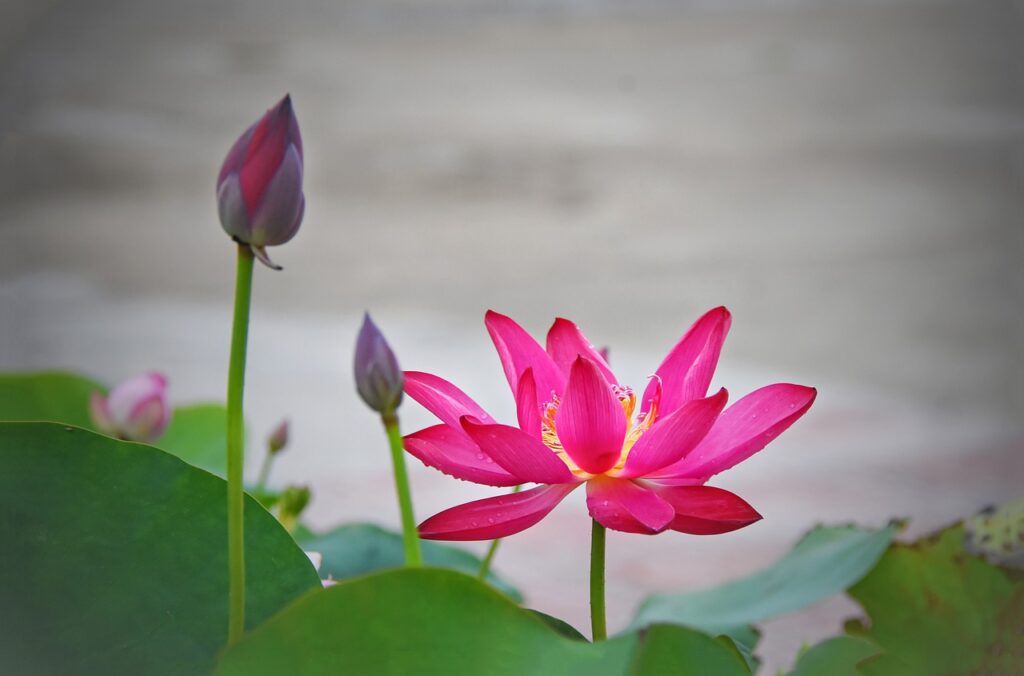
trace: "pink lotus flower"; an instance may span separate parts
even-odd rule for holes
[[[126,380],[114,387],[106,398],[99,392],[92,392],[90,399],[90,414],[95,425],[102,432],[126,440],[146,442],[156,441],[162,434],[170,421],[171,409],[167,394],[167,380],[162,373],[152,372]]]
[[[706,396],[732,318],[725,308],[716,308],[703,315],[671,350],[639,399],[631,388],[619,384],[606,361],[572,322],[558,318],[548,332],[546,351],[509,317],[488,311],[485,321],[517,403],[518,427],[500,424],[456,386],[430,373],[405,372],[405,392],[437,416],[443,423],[405,436],[405,449],[424,463],[457,478],[495,487],[537,483],[536,488],[462,504],[437,514],[419,525],[422,538],[445,540],[480,540],[506,537],[536,524],[572,491],[586,483],[588,510],[593,518],[608,529],[651,535],[669,529],[692,534],[719,534],[741,528],[762,518],[747,502],[725,490],[705,485],[710,478],[750,457],[802,416],[815,400],[815,388],[779,383],[758,389],[723,411],[728,396],[725,390]]]

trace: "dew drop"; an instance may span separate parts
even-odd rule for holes
[[[489,524],[491,524],[495,523],[495,519],[489,516],[487,520]]]
[[[607,506],[609,505],[609,501],[607,500],[603,500],[602,503],[603,506]]]
[[[482,453],[478,453],[476,457],[477,457],[478,460],[485,460],[486,456]]]
[[[470,522],[472,527],[476,527],[478,524],[478,522],[474,520]]]

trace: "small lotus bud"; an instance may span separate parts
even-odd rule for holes
[[[290,97],[286,96],[246,131],[235,143],[226,156],[217,181],[217,200],[222,227],[236,241],[250,245],[255,255],[270,268],[279,269],[267,256],[265,247],[285,244],[295,235],[301,223],[304,211],[302,141]]]
[[[126,440],[146,442],[154,441],[161,436],[170,421],[171,409],[167,396],[167,382],[164,374],[153,372],[127,380],[114,387],[106,398],[99,392],[93,392],[90,398],[90,413],[95,426],[104,433]]]
[[[402,401],[404,378],[395,356],[383,335],[367,313],[357,338],[354,363],[354,373],[358,394],[369,407],[382,415],[391,415]]]
[[[308,486],[288,486],[281,494],[277,502],[277,512],[278,520],[289,532],[293,532],[298,524],[298,519],[308,504],[311,498],[311,492]]]
[[[270,454],[275,454],[280,452],[287,446],[289,439],[289,423],[288,419],[282,419],[274,429],[267,440],[268,450]]]

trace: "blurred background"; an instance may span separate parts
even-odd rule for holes
[[[1007,1],[703,0],[352,1],[232,2],[0,0],[0,365],[5,371],[65,367],[111,382],[151,368],[166,371],[177,403],[224,398],[234,251],[217,222],[213,184],[224,154],[237,136],[287,91],[293,95],[306,146],[307,212],[297,239],[270,253],[286,270],[257,269],[246,412],[259,439],[284,415],[293,420],[293,446],[276,467],[276,481],[311,483],[313,527],[362,518],[397,526],[386,445],[377,420],[354,397],[350,361],[360,314],[370,308],[407,368],[435,372],[460,385],[499,418],[514,419],[513,403],[481,320],[487,307],[510,314],[540,337],[556,315],[570,317],[610,353],[621,380],[639,387],[698,314],[724,303],[735,316],[716,381],[736,398],[763,384],[785,380],[819,387],[819,399],[807,416],[766,450],[714,482],[747,498],[766,518],[748,529],[710,539],[680,535],[609,537],[610,628],[619,630],[648,592],[702,588],[756,570],[782,554],[816,522],[881,525],[893,516],[910,517],[909,534],[919,534],[1021,493],[1024,464],[1024,3]],[[581,492],[538,526],[505,542],[495,568],[524,589],[530,604],[586,628],[589,529]],[[839,599],[769,624],[761,650],[769,668],[787,665],[801,643],[833,634],[856,607]],[[418,517],[496,491],[455,481],[412,462]],[[433,422],[411,401],[402,409],[407,432]],[[263,450],[259,444],[249,453],[253,475]]]

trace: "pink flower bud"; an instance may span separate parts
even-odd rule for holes
[[[395,356],[383,335],[367,313],[357,339],[354,363],[354,372],[357,390],[364,402],[372,409],[383,415],[392,414],[402,400],[404,378]]]
[[[269,453],[275,454],[281,451],[287,446],[289,439],[289,420],[284,419],[274,428],[267,441]]]
[[[90,398],[90,413],[96,427],[105,433],[125,440],[151,442],[160,437],[169,423],[171,411],[167,396],[167,382],[164,374],[153,372],[124,381],[112,389],[106,398],[99,392],[93,392]]]
[[[266,254],[265,247],[284,244],[296,234],[304,214],[303,173],[303,152],[299,128],[289,95],[285,97],[246,131],[235,143],[226,156],[217,181],[217,196],[220,220],[225,231],[238,242],[250,245],[256,256],[269,267],[279,269]]]

